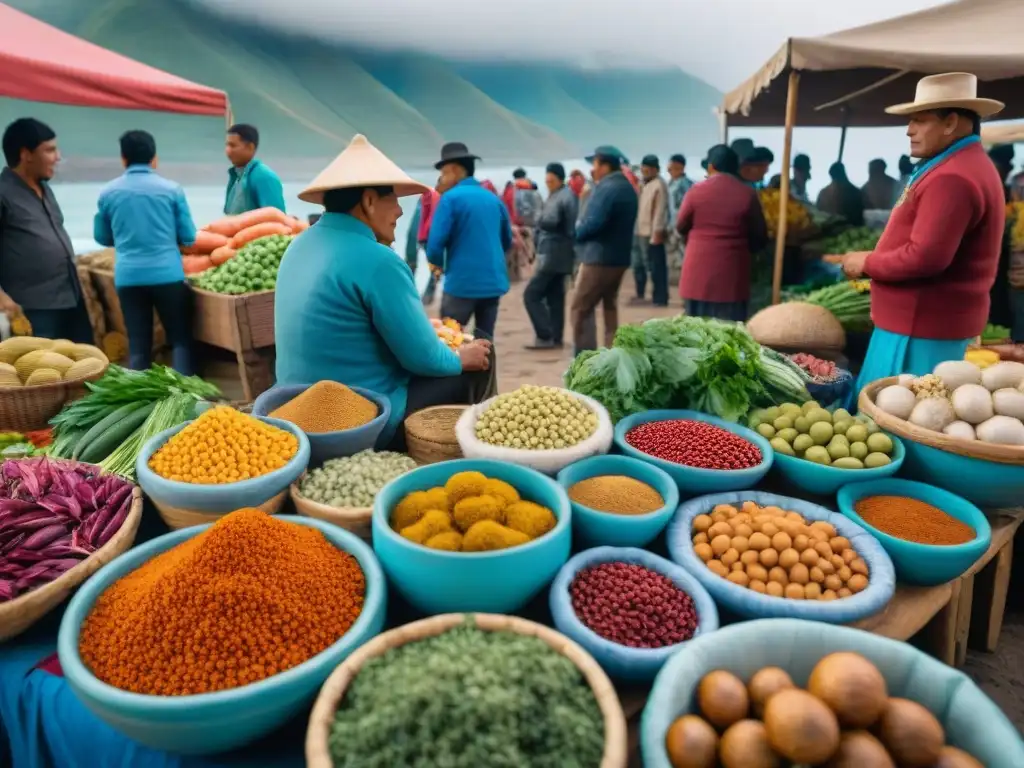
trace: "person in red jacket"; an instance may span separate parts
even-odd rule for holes
[[[911,156],[920,159],[874,251],[845,254],[842,269],[850,278],[870,277],[874,331],[858,383],[858,390],[871,381],[904,373],[927,375],[939,362],[962,359],[969,341],[980,334],[988,322],[990,291],[996,277],[1005,222],[1003,183],[980,142],[980,121],[1003,110],[1002,102],[977,97],[977,77],[964,72],[925,77],[918,83],[915,101],[887,108],[887,113],[908,116]]]

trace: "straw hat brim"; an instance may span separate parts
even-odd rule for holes
[[[977,113],[982,119],[990,117],[1000,112],[1005,108],[1005,104],[997,100],[983,98],[961,99],[900,103],[886,108],[885,113],[894,115],[905,116],[920,112],[938,109],[964,109]]]
[[[402,180],[386,179],[361,181],[355,184],[335,184],[312,186],[305,189],[298,195],[299,199],[313,204],[322,205],[324,193],[333,189],[360,187],[389,186],[393,187],[397,197],[419,195],[432,190],[430,186],[416,181],[408,177]]]

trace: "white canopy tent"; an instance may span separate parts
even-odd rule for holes
[[[905,124],[906,119],[885,114],[885,106],[912,100],[916,80],[925,75],[956,71],[971,72],[980,79],[979,95],[1004,101],[1008,106],[1001,118],[1024,118],[1024,44],[1020,41],[1024,22],[1024,0],[958,0],[923,11],[815,38],[790,38],[760,70],[725,96],[721,110],[726,126],[785,126],[781,206],[788,201],[793,128],[796,123],[809,126],[880,126]],[[783,257],[787,231],[784,207],[780,211],[773,280],[773,303],[780,300]]]

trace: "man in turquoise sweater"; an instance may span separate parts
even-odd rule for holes
[[[265,207],[272,207],[285,212],[285,206],[282,182],[275,172],[256,157],[259,141],[259,132],[254,126],[246,124],[235,124],[227,130],[225,149],[226,155],[233,166],[228,170],[229,178],[225,199],[224,214],[235,215]]]
[[[389,399],[392,413],[377,446],[401,447],[405,436],[399,428],[407,414],[434,405],[478,402],[494,390],[489,342],[477,341],[453,351],[440,342],[426,314],[406,262],[390,248],[401,209],[397,197],[422,193],[427,187],[411,179],[366,140],[360,135],[300,196],[302,200],[325,205],[325,213],[317,223],[293,242],[286,252],[278,273],[275,318],[277,349],[276,374],[280,385],[332,380],[378,392]]]

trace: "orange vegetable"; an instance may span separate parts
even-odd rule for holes
[[[299,234],[305,231],[309,228],[308,222],[295,218],[292,223],[292,234]]]
[[[242,229],[237,216],[228,216],[210,223],[203,227],[202,230],[221,235],[229,238]]]
[[[193,245],[181,248],[184,255],[203,255],[212,253],[215,249],[229,244],[229,237],[215,232],[199,230],[197,231],[196,240]]]
[[[289,225],[277,222],[263,222],[243,229],[236,234],[231,239],[230,246],[236,250],[250,242],[259,238],[274,235],[282,235],[291,234],[292,230]]]
[[[209,258],[213,266],[218,266],[224,263],[234,257],[235,251],[230,245],[226,245],[217,249],[211,254]]]
[[[264,207],[237,215],[235,218],[239,226],[239,231],[258,224],[267,223],[276,223],[290,225],[293,218],[284,213],[284,212],[272,207]]]
[[[187,255],[182,258],[185,275],[196,274],[214,266],[210,256],[202,255]]]

